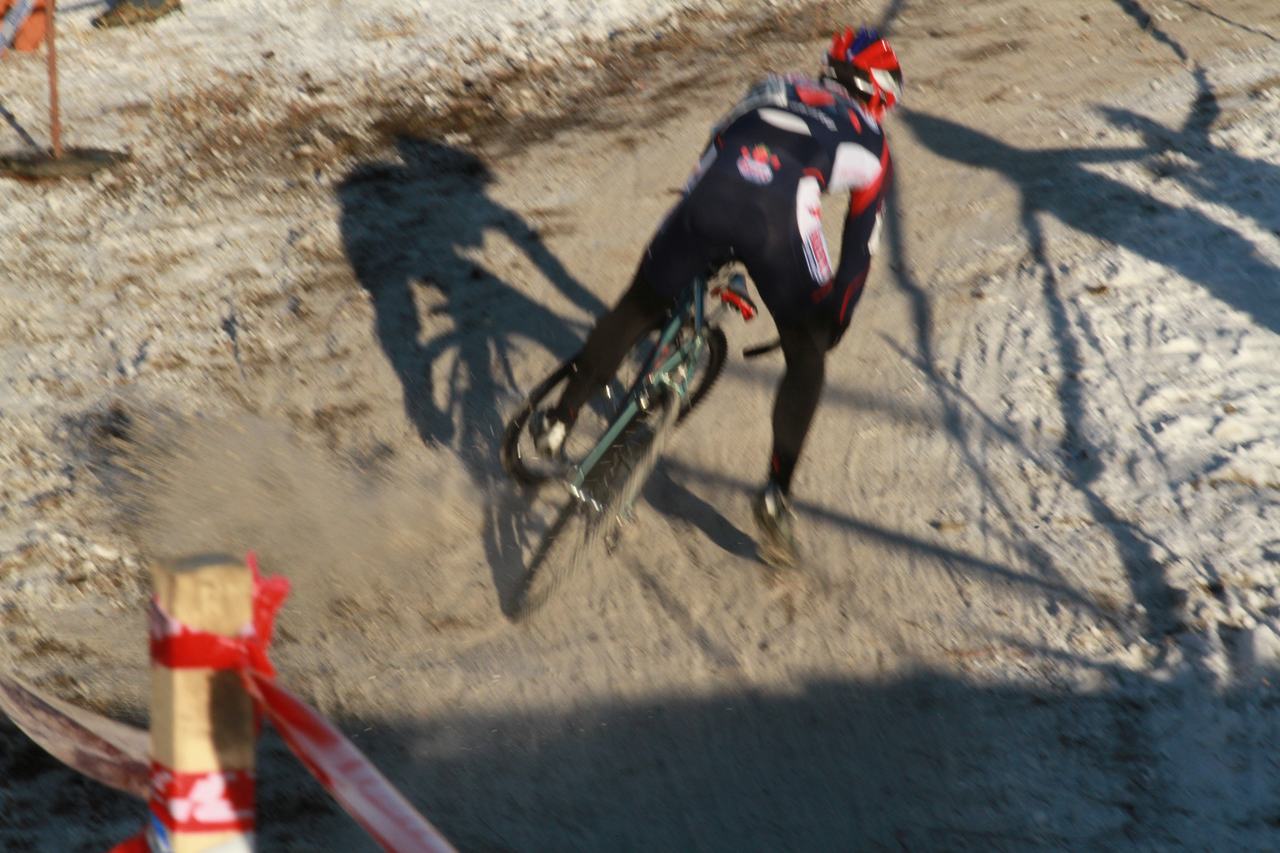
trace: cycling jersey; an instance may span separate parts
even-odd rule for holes
[[[774,318],[784,322],[804,320],[816,307],[831,315],[842,331],[865,282],[878,237],[884,196],[891,171],[889,149],[880,125],[839,87],[803,75],[772,75],[756,86],[716,125],[710,142],[685,190],[685,196],[668,217],[647,252],[648,279],[666,295],[675,296],[714,251],[744,261]],[[822,230],[821,195],[849,192],[850,196],[838,266],[834,269]]]
[[[838,85],[799,75],[770,76],[752,89],[717,125],[680,201],[670,211],[645,251],[632,284],[614,308],[600,319],[574,361],[575,369],[550,417],[571,424],[590,394],[608,380],[638,336],[655,325],[697,277],[732,259],[742,261],[776,323],[787,366],[773,410],[774,441],[769,476],[786,493],[819,400],[824,378],[826,354],[842,337],[869,272],[891,169],[888,145],[879,124]],[[821,227],[823,193],[850,193],[838,267],[833,268]]]

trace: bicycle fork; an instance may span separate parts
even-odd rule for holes
[[[705,331],[709,328],[706,314],[707,282],[700,278],[695,280],[687,302],[672,317],[663,330],[648,367],[642,372],[643,380],[630,394],[623,409],[591,452],[576,468],[568,486],[571,495],[599,514],[605,507],[586,490],[585,483],[591,472],[612,445],[639,413],[650,411],[655,393],[665,392],[672,395],[672,405],[679,407],[690,392],[695,376],[694,368],[706,346]],[[757,309],[747,290],[745,280],[741,274],[733,274],[725,286],[716,288],[710,295],[718,298],[717,313],[733,309],[749,322],[756,315]],[[674,343],[691,312],[692,316],[692,335],[676,347]],[[631,506],[622,508],[623,514],[630,515]]]
[[[690,297],[692,304],[675,314],[664,328],[652,357],[653,364],[643,372],[644,379],[629,397],[625,406],[590,453],[576,468],[568,486],[571,495],[598,513],[605,507],[585,489],[585,482],[596,465],[626,428],[640,413],[651,411],[655,394],[664,391],[673,395],[673,405],[678,406],[687,393],[693,377],[689,366],[695,363],[705,345],[702,335],[704,320],[705,283],[698,279]],[[694,320],[693,333],[688,340],[673,349],[673,344],[683,325],[691,307]]]

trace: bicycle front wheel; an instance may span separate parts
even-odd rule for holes
[[[697,360],[683,369],[688,371],[691,378],[687,383],[685,393],[682,398],[678,420],[681,421],[704,399],[720,376],[725,365],[728,348],[726,336],[719,327],[709,326],[704,331],[704,341]]]

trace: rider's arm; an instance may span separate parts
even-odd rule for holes
[[[833,169],[833,184],[840,180],[850,190],[850,204],[842,236],[840,260],[833,282],[839,301],[839,324],[844,325],[859,297],[869,271],[872,256],[876,252],[885,197],[892,171],[887,143],[880,137],[881,147],[878,158],[872,159],[871,151],[864,147],[856,154],[848,150],[841,153],[854,159],[843,164],[839,153]]]

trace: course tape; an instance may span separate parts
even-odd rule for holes
[[[386,850],[395,853],[454,853],[454,848],[391,784],[357,748],[315,710],[276,683],[274,670],[267,653],[273,633],[275,617],[290,591],[287,578],[262,578],[254,554],[246,559],[254,578],[253,622],[233,638],[193,630],[171,617],[153,599],[149,619],[151,655],[156,664],[171,668],[237,670],[258,711],[265,714],[294,753],[341,806]],[[153,762],[151,802],[152,829],[113,848],[112,853],[158,853],[168,848],[168,832],[253,831],[253,776],[248,771],[179,774]]]
[[[180,773],[153,762],[150,806],[153,816],[170,832],[252,832],[254,828],[254,777],[251,771],[220,771],[197,773]]]
[[[246,678],[248,691],[259,703],[282,738],[327,791],[374,839],[383,849],[395,853],[453,853],[454,848],[391,784],[354,745],[316,711],[270,679],[250,673]]]
[[[254,581],[252,624],[243,627],[237,637],[227,637],[191,629],[174,619],[153,599],[151,603],[149,618],[150,649],[152,662],[172,669],[201,668],[224,670],[251,670],[274,678],[275,671],[267,652],[273,635],[275,618],[289,593],[289,581],[281,577],[265,579],[261,576],[255,556],[251,554],[248,558]]]

